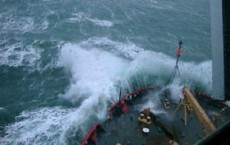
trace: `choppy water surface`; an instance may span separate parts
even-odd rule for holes
[[[183,53],[179,64],[181,73],[180,84],[184,83],[193,88],[197,88],[210,94],[211,82],[211,64],[210,31],[209,0],[195,0],[191,1],[179,0],[170,1],[166,0],[99,0],[95,1],[87,0],[41,0],[37,1],[25,0],[0,0],[0,84],[0,144],[78,144],[93,122],[105,119],[108,105],[118,99],[118,94],[121,83],[124,89],[123,94],[136,88],[155,84],[163,85],[167,80],[175,63],[175,50],[178,44],[178,40],[183,40]]]

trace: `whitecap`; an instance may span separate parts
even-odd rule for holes
[[[29,46],[25,46],[21,43],[15,43],[17,44],[8,45],[4,47],[4,48],[0,50],[0,65],[6,65],[15,67],[22,66],[34,66],[40,58],[41,56],[40,57],[41,50],[30,45]]]
[[[108,20],[92,19],[89,18],[88,20],[92,22],[96,25],[104,27],[109,27],[113,26],[113,22]]]
[[[78,22],[82,22],[87,21],[91,22],[96,25],[103,27],[112,27],[114,23],[112,21],[106,20],[95,18],[90,18],[92,17],[88,14],[81,12],[77,12],[79,13],[74,13],[73,12],[72,17],[71,17],[67,20],[72,23]]]
[[[133,43],[128,41],[129,42],[124,43],[122,42],[114,41],[106,37],[92,37],[88,39],[88,40],[80,42],[80,45],[84,47],[96,47],[102,49],[108,50],[114,53],[115,54],[126,57],[126,58],[133,59],[139,54],[137,53],[144,51],[144,49],[137,46]]]

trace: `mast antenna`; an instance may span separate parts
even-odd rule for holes
[[[166,84],[166,85],[173,81],[173,80],[178,72],[179,76],[180,76],[180,73],[178,65],[181,53],[182,53],[181,47],[183,43],[181,42],[183,41],[179,41],[179,46],[177,50],[176,51],[177,61],[176,59],[176,64],[173,69],[173,71],[172,71],[169,79]]]

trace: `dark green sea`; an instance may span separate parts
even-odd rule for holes
[[[110,104],[118,99],[120,85],[123,89],[123,95],[137,88],[152,85],[164,85],[168,78],[175,64],[176,58],[175,53],[179,39],[183,41],[182,49],[183,51],[179,65],[181,75],[178,81],[171,85],[177,90],[184,84],[190,87],[207,93],[211,93],[212,80],[211,82],[212,71],[210,29],[209,0],[36,0],[0,0],[0,145],[54,145],[75,144],[79,145],[82,138],[94,122],[104,120],[107,115],[107,109]]]

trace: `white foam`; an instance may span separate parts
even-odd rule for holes
[[[25,17],[19,18],[17,19],[12,16],[8,16],[8,21],[6,22],[5,23],[3,27],[3,30],[12,30],[23,31],[25,32],[30,31],[34,29],[33,26],[34,28],[34,22],[32,18],[30,17]]]
[[[95,47],[111,51],[112,52],[115,54],[126,57],[126,58],[133,59],[139,54],[137,53],[144,51],[144,49],[137,46],[134,43],[128,42],[125,43],[114,41],[111,40],[106,37],[92,37],[85,41],[83,41],[79,44],[84,47],[86,46],[89,47]]]
[[[74,111],[74,109],[64,109],[59,107],[56,107],[52,108],[42,108],[37,110],[27,111],[22,112],[16,119],[18,121],[5,127],[6,134],[7,135],[1,138],[0,139],[0,144],[22,144],[26,145],[33,144],[41,145],[46,144],[61,144],[66,143],[62,140],[60,140],[60,136],[63,132],[65,125],[67,121],[70,116]]]
[[[73,23],[78,22],[82,22],[87,21],[91,22],[96,25],[103,27],[112,27],[114,24],[114,22],[107,20],[103,20],[96,18],[90,18],[92,17],[88,14],[81,12],[77,12],[79,13],[73,13],[71,18],[68,19],[69,22]]]
[[[49,23],[46,17],[42,18],[37,20],[31,17],[17,17],[11,14],[7,13],[2,17],[5,17],[4,21],[2,21],[3,30],[10,31],[19,31],[23,33],[26,32],[32,32],[44,30],[48,28]],[[11,13],[13,13],[12,11]]]
[[[91,98],[85,100],[79,108],[67,109],[68,108],[54,107],[53,108],[47,107],[29,111],[23,111],[20,115],[16,117],[16,122],[5,127],[6,135],[0,139],[0,144],[22,144],[27,145],[34,144],[38,145],[49,144],[61,144],[63,145],[68,144],[68,139],[71,138],[79,145],[79,140],[76,140],[76,135],[81,138],[86,134],[92,124],[96,121],[101,119],[105,117],[105,112],[100,110],[106,109],[103,101],[99,104],[98,99]],[[93,122],[89,122],[90,119]],[[100,105],[100,107],[97,106]],[[75,133],[78,132],[78,134]]]
[[[107,100],[116,100],[118,95],[117,94],[118,82],[121,81],[122,83],[126,82],[136,74],[142,71],[144,75],[152,74],[159,76],[164,75],[169,77],[170,74],[175,63],[176,60],[164,54],[151,51],[147,51],[141,50],[135,53],[135,56],[128,60],[124,60],[106,51],[100,50],[98,48],[113,50],[115,47],[115,50],[119,51],[118,47],[120,44],[124,47],[124,43],[117,43],[106,38],[98,39],[94,38],[77,44],[68,44],[64,45],[61,51],[61,61],[66,68],[66,69],[70,71],[72,75],[72,82],[66,92],[60,96],[73,102],[83,100],[79,108],[69,120],[69,124],[81,124],[80,127],[83,132],[86,130],[87,124],[92,118],[93,114],[97,116],[96,119],[102,118],[104,120],[107,109]],[[197,64],[180,61],[179,64],[181,72],[181,77],[168,86],[171,92],[171,99],[177,102],[181,99],[182,95],[183,80],[185,76],[185,80],[191,76],[190,81],[197,80],[201,83],[204,83],[204,86],[208,88],[210,84],[208,83],[211,79],[210,73],[211,69],[211,63],[210,61]],[[161,103],[158,96],[154,93],[155,97],[144,105],[141,109],[148,107],[150,107],[154,114],[163,114],[167,115],[164,111],[160,109],[159,104]],[[74,134],[69,131],[74,126],[66,126],[65,134],[61,137],[64,138],[66,134]],[[205,78],[208,82],[204,82],[203,74],[208,78]],[[207,71],[201,71],[204,66]],[[126,52],[132,52],[132,49]],[[193,68],[190,70],[187,68]],[[103,105],[97,105],[101,103]]]
[[[106,99],[102,97],[94,96],[90,96],[90,97],[84,100],[79,108],[74,112],[70,115],[64,126],[64,129],[63,133],[60,138],[65,142],[68,142],[67,137],[70,138],[70,137],[74,138],[76,135],[77,130],[79,133],[79,131],[83,134],[77,135],[81,137],[82,140],[83,135],[87,134],[87,131],[89,131],[89,127],[96,122],[98,122],[98,120],[104,120],[106,115],[107,106]]]
[[[140,111],[142,111],[147,108],[150,108],[151,112],[155,115],[159,115],[164,114],[166,115],[168,113],[164,112],[166,111],[161,108],[163,107],[160,107],[161,103],[160,99],[159,94],[155,93],[157,94],[152,94],[151,97],[148,98],[150,98],[149,101],[142,105]]]
[[[0,113],[6,113],[7,111],[4,107],[0,107]]]
[[[90,126],[97,121],[105,118],[105,111],[101,111],[106,109],[106,103],[104,99],[99,99],[96,97],[92,97],[85,100],[79,108],[73,108],[71,109],[59,107],[49,107],[41,108],[29,111],[23,111],[20,115],[16,117],[16,122],[5,127],[5,131],[6,135],[4,137],[0,137],[0,144],[22,144],[27,145],[34,144],[38,145],[49,144],[59,144],[63,145],[68,144],[68,139],[71,138],[76,144],[80,144],[80,140],[77,140],[76,137],[77,136],[81,138],[86,134]]]
[[[181,101],[179,100],[183,98],[183,93],[182,92],[184,85],[182,84],[180,84],[179,80],[175,79],[177,80],[175,80],[170,84],[167,86],[165,87],[170,90],[171,96],[170,94],[170,98],[176,102],[177,102]]]
[[[64,98],[69,99],[74,102],[80,99],[78,97],[98,96],[96,97],[102,96],[110,98],[116,94],[116,82],[120,81],[122,75],[122,71],[126,70],[127,65],[126,61],[108,52],[96,49],[89,49],[87,50],[76,44],[67,44],[63,46],[61,52],[61,56],[60,58],[63,65],[66,69],[70,71],[72,75],[72,82],[70,86],[66,92],[63,96]]]
[[[49,25],[49,20],[48,22],[47,18],[42,18],[41,20],[34,25],[34,30],[41,31],[42,30],[46,30],[47,29]]]
[[[77,12],[79,13],[73,13],[71,18],[69,18],[69,22],[79,22],[84,21],[90,17],[89,15],[82,12]]]
[[[108,20],[92,19],[87,19],[92,22],[96,25],[105,27],[109,27],[113,26],[113,22]]]
[[[148,99],[149,98],[147,102],[140,107],[142,108],[138,110],[142,111],[147,108],[150,108],[154,115],[167,115],[169,117],[167,112],[163,109],[162,104],[162,97],[158,94],[161,94],[163,90],[164,92],[166,88],[170,90],[170,99],[171,99],[176,103],[178,103],[183,96],[182,93],[183,85],[179,84],[178,80],[175,80],[175,81],[167,86],[162,88],[161,91],[154,94],[147,94],[149,95]]]
[[[1,49],[0,52],[0,65],[5,65],[17,67],[20,66],[34,66],[40,58],[41,56],[40,57],[41,50],[37,48],[35,48],[29,45],[30,46],[25,46],[21,43],[15,43],[17,44],[8,45]]]
[[[159,73],[159,75],[161,75],[160,73],[163,73],[166,69],[167,71],[169,67],[172,66],[174,60],[171,58],[167,56],[162,53],[159,53],[151,51],[142,51],[136,55],[135,59],[131,62],[131,68],[130,66],[128,74],[131,73],[136,73],[136,71],[138,71],[149,72],[149,71],[153,74]],[[167,73],[166,71],[165,73]]]
[[[147,51],[141,51],[141,52],[137,54],[135,58],[131,63],[129,68],[127,72],[126,78],[128,78],[136,75],[136,74],[141,72],[141,73],[154,75],[159,77],[159,79],[163,79],[160,76],[162,76],[169,77],[171,73],[174,68],[176,60],[164,54],[159,52]],[[212,73],[212,65],[211,61],[207,61],[199,63],[189,62],[183,62],[181,59],[179,63],[180,77],[180,81],[183,83],[181,84],[186,83],[186,85],[191,86],[193,82],[194,83],[198,82],[199,83],[209,91],[210,89],[211,91],[212,81],[212,77],[211,79]],[[168,80],[164,80],[165,82]]]
[[[83,48],[96,48],[112,52],[114,54],[126,57],[132,60],[127,60],[125,65],[129,64],[128,68],[121,71],[125,74],[123,78],[124,82],[131,79],[137,74],[152,75],[158,77],[155,81],[162,85],[168,80],[164,80],[169,77],[171,73],[174,68],[176,60],[176,56],[172,58],[162,53],[158,52],[150,51],[146,51],[142,48],[141,48],[130,42],[124,43],[113,41],[105,37],[100,38],[96,37],[92,37],[85,41],[79,42],[79,46]],[[183,62],[181,59],[179,63],[179,68],[181,76],[180,79],[181,83],[190,86],[197,83],[201,84],[205,88],[209,91],[211,90],[212,82],[211,75],[212,77],[212,70],[211,72],[212,65],[211,61],[207,61],[199,63],[191,62]],[[69,61],[72,62],[72,60]]]
[[[212,88],[212,62],[210,61],[206,61],[204,62],[199,63],[189,62],[185,62],[187,63],[182,62],[180,65],[181,74],[181,78],[187,82],[185,83],[189,83],[187,84],[189,85],[194,82],[198,82],[202,84],[206,88],[208,92],[210,92]]]

